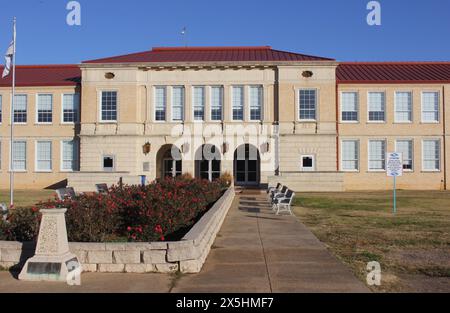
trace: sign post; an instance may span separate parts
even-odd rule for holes
[[[393,200],[393,213],[396,214],[397,212],[396,182],[396,178],[402,176],[403,174],[403,166],[402,155],[403,154],[394,152],[395,153],[387,153],[386,164],[387,176],[389,177],[393,177],[394,181]]]

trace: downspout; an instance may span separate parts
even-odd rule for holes
[[[336,167],[338,173],[340,171],[339,156],[340,151],[339,150],[339,119],[340,121],[339,112],[339,101],[338,82],[336,82],[336,86],[335,90],[336,96],[335,94],[336,100],[335,99],[336,103]]]
[[[442,88],[443,108],[443,148],[444,160],[443,164],[444,176],[444,190],[447,190],[447,171],[446,173],[447,165],[447,160],[448,162],[446,155],[447,157],[446,150],[446,111],[445,92],[445,86],[444,84]]]

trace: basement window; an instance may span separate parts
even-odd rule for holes
[[[103,157],[103,170],[106,171],[110,172],[114,171],[115,167],[115,157],[111,155],[106,155],[104,156]]]
[[[315,169],[315,159],[314,155],[302,155],[301,158],[301,170],[304,171],[314,171]]]

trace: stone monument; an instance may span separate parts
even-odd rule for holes
[[[36,249],[34,256],[27,261],[19,276],[19,280],[32,281],[55,281],[68,282],[73,279],[74,274],[80,275],[81,271],[81,266],[76,255],[72,254],[69,250],[65,217],[66,209],[41,209],[42,217]]]

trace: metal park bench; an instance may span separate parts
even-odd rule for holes
[[[109,191],[108,188],[107,184],[103,183],[101,184],[96,184],[97,193],[102,194],[108,194]]]
[[[280,191],[275,191],[271,197],[271,203],[274,210],[275,210],[275,206],[276,200],[277,198],[281,198],[284,197],[288,190],[288,188],[287,186],[283,186]]]
[[[269,193],[270,197],[272,197],[274,193],[279,191],[282,185],[280,184],[282,183],[277,183],[276,187],[270,187],[268,188],[267,193],[268,195]]]
[[[279,213],[284,211],[289,212],[290,215],[292,215],[291,205],[293,200],[295,196],[295,194],[292,190],[288,190],[285,196],[280,198],[277,198],[276,205],[276,211],[277,209],[276,215],[279,215]]]
[[[66,188],[61,188],[56,190],[56,193],[59,200],[62,201],[66,199],[73,199],[77,196],[76,195],[74,188],[70,187]]]

